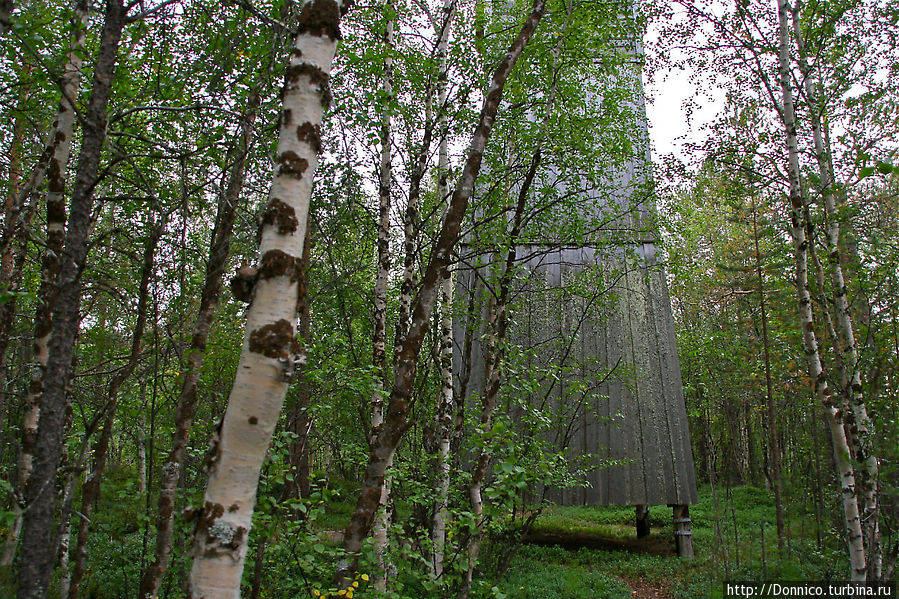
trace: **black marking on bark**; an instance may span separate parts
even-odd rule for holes
[[[264,280],[280,276],[284,276],[288,277],[290,282],[296,282],[300,279],[301,258],[292,256],[280,250],[269,250],[263,255],[261,265],[259,271],[259,277]]]
[[[291,150],[289,150],[279,155],[277,161],[280,165],[279,174],[297,179],[301,179],[303,174],[308,168],[309,164],[307,160],[301,157]]]
[[[235,502],[228,508],[228,512],[231,513],[235,512],[239,510],[239,504]]]
[[[321,86],[328,86],[330,77],[325,71],[313,64],[304,62],[291,65],[287,70],[285,76],[285,84],[289,86],[295,85],[299,80],[302,75],[306,75],[309,79],[310,83]]]
[[[52,158],[47,167],[48,190],[53,193],[62,194],[65,190],[64,179],[61,167],[59,162],[56,158]]]
[[[61,229],[66,220],[65,203],[61,197],[47,202],[47,212],[48,224],[57,223]],[[65,193],[65,183],[61,176],[57,181],[52,176],[48,183],[48,187],[49,191],[59,194]],[[62,237],[63,231],[53,231],[48,234],[48,243],[52,237]],[[58,243],[62,239],[53,240]],[[56,164],[55,159],[52,164]]]
[[[249,416],[248,423],[251,425],[257,425],[258,423],[258,418],[255,416],[251,416],[250,418]]]
[[[196,530],[198,535],[207,535],[209,527],[214,524],[216,520],[224,514],[224,509],[221,504],[217,504],[207,501],[202,507],[192,510],[185,510],[185,516],[189,519],[196,519]]]
[[[276,227],[279,234],[286,235],[296,232],[298,224],[294,208],[277,198],[272,198],[267,208],[262,217],[262,224]]]
[[[204,459],[204,469],[207,474],[212,472],[212,470],[220,457],[220,437],[223,424],[223,417],[216,423],[213,435],[210,441],[210,444]]]
[[[322,150],[321,127],[318,125],[314,125],[310,122],[306,122],[298,126],[296,131],[298,140],[302,142],[306,142],[310,144],[316,154],[320,154]]]
[[[317,85],[322,105],[325,109],[329,106],[332,98],[329,82],[330,78],[329,74],[313,64],[307,63],[302,63],[291,65],[287,70],[285,77],[285,85],[282,91],[282,100],[286,91],[291,89],[295,89],[300,77],[305,74],[309,79],[311,85]]]
[[[282,126],[287,126],[291,122],[292,118],[292,109],[283,109],[281,117],[281,122]]]
[[[302,51],[298,48],[295,47],[291,49],[289,56],[292,58],[301,58],[303,55]]]
[[[342,39],[339,24],[341,14],[339,5],[333,0],[313,0],[304,5],[300,16],[297,30],[298,35],[327,36],[334,41]]]
[[[284,318],[272,324],[266,325],[252,332],[249,338],[249,351],[268,357],[286,359],[298,351],[300,346],[296,339],[294,327]]]

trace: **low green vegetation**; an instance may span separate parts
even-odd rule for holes
[[[550,506],[534,524],[534,532],[595,536],[597,541],[609,540],[609,549],[523,545],[497,586],[507,597],[574,599],[645,597],[669,597],[680,599],[723,596],[723,581],[790,580],[840,580],[848,578],[842,541],[831,531],[822,531],[822,546],[818,548],[816,531],[810,526],[791,533],[782,556],[778,553],[773,498],[767,490],[754,487],[713,488],[705,484],[700,490],[700,502],[691,508],[696,556],[692,561],[680,560],[674,553],[670,508],[655,505],[650,512],[652,535],[646,539],[636,540],[633,524],[633,509],[625,507],[572,507]],[[802,520],[799,506],[791,506],[797,522]],[[613,548],[625,540],[631,541],[627,549]]]
[[[796,505],[788,505],[791,527],[783,554],[778,554],[772,494],[767,490],[748,486],[732,488],[701,486],[699,503],[691,507],[696,558],[687,562],[674,555],[670,508],[655,505],[650,510],[651,536],[636,540],[631,507],[546,506],[535,522],[531,533],[589,540],[591,547],[540,546],[523,542],[502,573],[497,571],[496,560],[485,559],[479,585],[475,590],[478,597],[500,599],[620,599],[639,597],[683,599],[723,597],[723,581],[788,580],[842,580],[847,578],[844,544],[832,529],[816,531],[813,518]],[[263,598],[313,597],[328,588],[339,549],[340,534],[353,508],[351,489],[322,489],[293,508],[306,516],[289,522],[276,515],[260,518],[252,535],[244,592],[248,597],[260,538],[269,534],[263,560]],[[98,597],[127,596],[139,573],[147,524],[126,472],[110,472],[110,490],[94,524],[96,530],[89,549],[96,565],[88,591]],[[425,539],[407,539],[393,559],[398,570],[389,597],[414,599],[442,596],[443,589],[427,578],[421,551]],[[186,565],[184,548],[176,546],[175,561],[161,597],[181,598]],[[412,517],[409,506],[400,505],[395,533],[402,536],[404,523]],[[356,598],[374,597],[370,581],[360,577]],[[359,571],[368,578],[372,557],[369,551],[364,557]],[[506,534],[493,547],[509,543]],[[180,522],[186,533],[190,523]]]

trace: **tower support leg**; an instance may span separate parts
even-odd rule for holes
[[[636,524],[636,530],[637,538],[643,538],[650,535],[650,531],[649,510],[647,505],[641,504],[635,506],[636,518],[635,522]]]
[[[692,559],[694,556],[694,551],[692,539],[692,524],[689,515],[689,505],[673,505],[673,512],[674,535],[677,554],[680,558],[687,559]]]

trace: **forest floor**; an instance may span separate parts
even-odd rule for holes
[[[633,508],[546,506],[500,576],[496,574],[494,550],[508,550],[508,541],[485,547],[476,597],[498,599],[686,599],[723,597],[723,582],[837,580],[848,579],[845,547],[830,520],[814,512],[809,498],[787,496],[788,536],[782,556],[778,553],[772,493],[756,487],[712,488],[702,486],[698,505],[691,506],[695,559],[685,561],[675,556],[670,507],[650,507],[651,535],[636,539]],[[263,597],[278,598],[309,596],[307,591],[327,584],[337,556],[341,533],[351,514],[353,492],[333,491],[319,505],[314,530],[304,532],[302,523],[283,523],[279,526],[297,526],[296,530],[283,530],[267,551]],[[120,483],[114,471],[110,479],[119,491],[103,499],[94,521],[95,530],[89,550],[94,570],[87,583],[87,596],[118,598],[134,595],[147,545],[145,505],[126,483]],[[166,597],[179,597],[178,588],[188,568],[186,547],[178,546]],[[416,580],[408,580],[405,588],[390,596],[412,599],[435,596],[416,587]],[[10,596],[14,583],[11,571],[0,571],[0,597]],[[252,546],[247,571],[251,574],[256,555]],[[828,513],[834,513],[838,506],[828,506]],[[190,524],[181,523],[185,534]],[[257,534],[265,528],[260,522]]]
[[[561,599],[623,599],[628,597],[652,599],[681,599],[701,597],[723,597],[723,582],[731,581],[792,580],[846,580],[844,551],[838,538],[822,533],[820,547],[816,530],[829,529],[830,523],[798,509],[798,497],[788,508],[788,526],[783,555],[778,553],[773,499],[767,490],[753,487],[719,488],[705,486],[700,489],[700,502],[691,508],[695,556],[693,560],[682,560],[675,555],[670,508],[659,506],[651,508],[652,535],[643,539],[636,539],[633,508],[609,507],[548,507],[539,518],[498,585],[507,597],[517,599],[553,597]]]

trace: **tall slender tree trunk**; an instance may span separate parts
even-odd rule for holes
[[[389,246],[392,172],[392,131],[391,104],[393,96],[392,82],[393,72],[394,17],[388,16],[384,35],[385,55],[381,86],[384,97],[381,131],[381,159],[379,177],[379,217],[377,241],[377,272],[374,293],[373,372],[373,387],[371,403],[371,438],[375,437],[383,424],[384,380],[386,368],[386,336],[387,292],[390,264]],[[380,507],[374,524],[373,537],[378,560],[378,567],[373,577],[373,583],[376,589],[382,592],[386,589],[388,566],[384,560],[388,544],[388,530],[390,522],[390,515],[388,507],[390,485],[385,483],[380,501]],[[392,0],[386,0],[385,13],[390,14],[394,9]],[[407,222],[407,236],[410,228]],[[404,276],[404,289],[407,284]],[[405,301],[401,306],[408,306]]]
[[[237,374],[224,418],[209,453],[209,479],[203,504],[195,513],[194,557],[188,592],[194,598],[230,599],[238,596],[261,467],[284,401],[287,387],[300,358],[300,347],[296,337],[298,290],[312,182],[321,149],[321,124],[323,111],[329,100],[329,76],[337,45],[342,4],[332,0],[311,0],[303,5],[285,79],[276,168],[261,233],[259,270],[248,311],[245,337]]]
[[[89,538],[90,519],[94,508],[100,496],[102,478],[108,461],[111,441],[114,428],[120,389],[135,370],[141,358],[148,308],[149,289],[154,273],[156,251],[167,221],[167,215],[159,215],[144,249],[135,326],[132,335],[130,354],[127,363],[113,376],[106,393],[108,400],[102,432],[94,451],[94,466],[82,486],[81,495],[81,506],[76,547],[68,597],[72,599],[78,598],[86,570],[87,562],[87,545]]]
[[[86,438],[76,462],[66,469],[63,486],[63,501],[60,513],[60,519],[58,532],[59,586],[59,599],[68,599],[70,589],[71,573],[69,568],[71,532],[71,521],[72,507],[74,500],[76,483],[83,468],[82,464],[86,461],[89,448],[88,438]]]
[[[120,40],[126,17],[123,0],[107,0],[104,24],[94,71],[91,96],[85,113],[83,138],[72,194],[71,208],[65,246],[61,261],[57,301],[53,311],[53,329],[44,381],[40,420],[35,448],[33,472],[27,487],[26,500],[28,507],[25,518],[18,592],[19,599],[39,599],[46,595],[56,553],[53,517],[56,505],[55,477],[60,455],[66,403],[66,391],[71,372],[74,344],[80,320],[81,278],[88,250],[88,234],[93,204],[92,191],[96,182],[103,143],[106,135],[107,110]]]
[[[781,110],[787,139],[791,234],[793,240],[800,325],[810,378],[814,391],[822,403],[830,430],[834,451],[834,457],[841,483],[844,515],[849,552],[852,580],[865,581],[867,569],[864,542],[860,519],[854,469],[850,459],[851,454],[842,420],[843,415],[834,402],[821,362],[815,328],[808,279],[808,240],[804,226],[805,216],[805,204],[800,187],[801,175],[789,59],[789,48],[790,38],[788,20],[789,9],[786,0],[778,0],[779,30],[779,56],[780,84],[783,100]]]
[[[761,321],[765,375],[768,440],[768,454],[771,482],[775,497],[776,522],[778,539],[778,548],[780,555],[784,555],[785,531],[784,514],[782,496],[782,463],[780,442],[777,427],[776,411],[771,370],[770,349],[768,330],[768,321],[764,274],[759,244],[758,219],[757,207],[753,195],[753,209],[752,218],[756,273],[758,281],[760,314]]]
[[[24,498],[24,493],[31,474],[44,375],[46,369],[50,334],[52,329],[51,312],[56,300],[57,280],[65,238],[65,222],[66,218],[65,199],[66,170],[70,158],[75,118],[75,108],[70,101],[77,96],[81,75],[82,60],[81,54],[86,36],[88,9],[86,0],[77,0],[73,22],[73,39],[62,79],[62,95],[52,133],[56,144],[46,170],[48,189],[46,196],[47,224],[46,248],[42,259],[41,278],[34,324],[32,377],[23,408],[22,443],[18,462],[17,481],[20,497]],[[24,513],[24,505],[18,503],[16,520],[11,529],[0,565],[7,565],[12,561]]]
[[[845,395],[851,410],[843,418],[850,429],[848,437],[857,439],[852,457],[862,465],[857,470],[857,480],[864,502],[862,521],[867,559],[868,579],[879,580],[881,575],[882,556],[878,520],[877,480],[879,468],[873,445],[874,429],[867,412],[861,378],[861,370],[845,279],[842,268],[843,258],[840,246],[840,219],[836,204],[836,187],[830,155],[825,143],[822,119],[825,108],[820,98],[816,77],[809,65],[797,6],[792,13],[793,31],[798,50],[800,71],[803,76],[805,96],[808,103],[813,135],[814,150],[827,222],[824,228],[837,332],[839,362],[843,370],[841,394]]]
[[[381,159],[379,173],[379,217],[377,233],[377,271],[374,292],[374,322],[372,363],[374,367],[371,422],[372,433],[376,433],[383,421],[383,408],[384,378],[386,370],[386,343],[387,293],[390,265],[390,252],[389,248],[392,172],[392,122],[389,98],[393,96],[392,85],[393,61],[392,57],[394,20],[390,19],[386,24],[385,41],[387,55],[384,60],[384,67],[381,86],[386,98],[382,116],[381,135]],[[392,10],[392,2],[388,2],[385,10]]]
[[[180,393],[175,412],[175,430],[169,454],[162,468],[156,525],[157,535],[154,560],[144,572],[139,589],[139,599],[156,599],[170,560],[174,530],[173,522],[178,483],[180,479],[198,398],[198,384],[204,361],[207,343],[222,289],[222,278],[227,265],[234,222],[244,182],[246,160],[251,147],[252,128],[259,97],[252,96],[249,108],[242,118],[240,134],[226,189],[219,199],[216,218],[211,238],[209,255],[199,309],[190,345],[186,353],[186,364]]]
[[[21,176],[21,158],[24,142],[24,118],[15,118],[12,124],[11,141],[8,152],[7,187],[3,210],[4,222],[3,232],[0,236],[0,291],[8,292],[17,290],[18,285],[13,276],[14,244],[7,241],[18,241],[23,244],[27,243],[19,233],[17,206]],[[16,302],[13,294],[0,308],[0,447],[6,447],[4,438],[7,390],[7,354]],[[3,554],[0,558],[0,565],[7,565],[11,563],[12,557],[7,558],[11,538],[17,539],[21,528],[21,518],[17,515],[15,524],[11,529]],[[21,500],[22,489],[18,488],[19,496],[14,497],[17,510]],[[23,85],[18,102],[23,103],[25,94]]]
[[[19,161],[16,155],[21,149],[21,133],[15,131],[9,170],[10,186],[4,212],[4,225],[0,240],[0,291],[12,294],[0,307],[0,425],[4,424],[1,417],[6,413],[7,387],[7,352],[11,338],[17,303],[16,293],[20,291],[30,238],[29,228],[38,204],[39,195],[38,190],[43,182],[48,166],[56,151],[60,139],[52,129],[42,152],[25,185],[20,185]],[[21,504],[24,489],[18,488],[17,503]],[[0,426],[0,447],[5,447],[2,426]],[[17,519],[16,525],[21,526],[21,519]],[[17,119],[15,127],[21,126]]]
[[[311,393],[305,365],[297,372],[297,401],[288,417],[288,421],[295,436],[289,448],[290,463],[295,472],[295,477],[289,497],[308,498],[310,494],[310,463],[311,449],[309,441],[314,421],[309,412]],[[300,342],[304,349],[311,340],[312,313],[311,306],[311,298],[308,291],[308,283],[312,244],[311,233],[312,219],[307,219],[307,224],[298,283],[299,313],[299,330]]]
[[[437,412],[436,498],[431,526],[432,556],[431,564],[433,575],[438,578],[443,575],[450,485],[450,450],[454,404],[454,391],[452,367],[453,348],[452,325],[453,314],[452,309],[453,285],[452,271],[447,267],[441,275],[440,303],[441,307],[440,330],[440,374],[441,386]],[[447,97],[446,82],[448,69],[447,50],[454,5],[454,0],[444,0],[442,15],[443,26],[438,46],[438,57],[441,63],[438,79],[438,133],[440,137],[437,173],[437,200],[441,203],[449,200],[448,178],[450,173],[447,121]]]
[[[469,149],[466,161],[414,303],[411,324],[394,358],[393,384],[382,428],[372,442],[362,490],[344,536],[344,548],[350,558],[340,564],[335,577],[338,585],[345,588],[351,583],[363,541],[369,532],[379,503],[387,469],[408,426],[408,416],[420,349],[430,325],[431,314],[440,285],[442,274],[449,264],[461,229],[461,225],[481,167],[485,146],[490,136],[508,76],[544,14],[546,6],[545,0],[534,0],[531,11],[514,42],[494,72]]]

